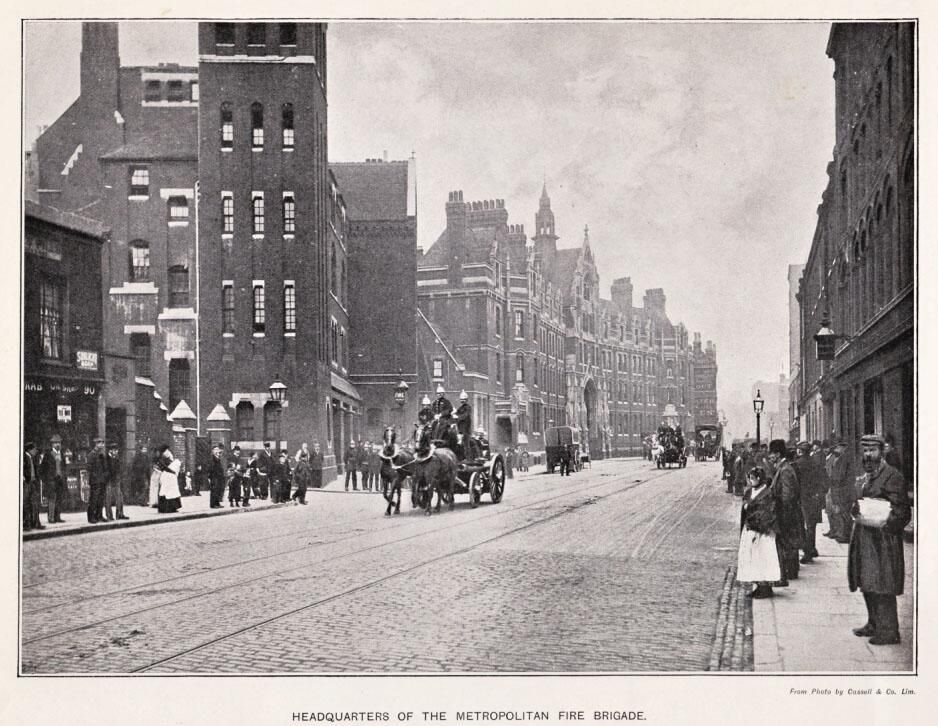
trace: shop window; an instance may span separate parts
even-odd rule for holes
[[[230,103],[226,102],[221,105],[220,116],[221,144],[222,148],[232,148],[234,135],[233,128],[233,112]]]
[[[148,243],[141,241],[134,241],[130,247],[130,275],[131,281],[135,282],[148,281],[150,278],[150,252]]]
[[[150,336],[145,333],[135,333],[131,335],[131,353],[135,362],[135,375],[141,377],[151,377],[151,347]]]
[[[189,361],[186,359],[171,359],[169,366],[169,403],[170,413],[174,410],[180,401],[184,401],[188,402],[190,399],[190,372]]]
[[[254,406],[248,401],[240,401],[236,408],[236,426],[237,440],[242,441],[254,441]]]
[[[64,292],[64,287],[60,282],[50,279],[42,279],[40,283],[40,334],[43,356],[46,358],[60,360],[64,357],[64,343],[63,339],[64,327],[64,315],[63,306],[65,297]]]
[[[169,268],[169,307],[189,307],[189,280],[188,269],[184,266],[178,265]]]

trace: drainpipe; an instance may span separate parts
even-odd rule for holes
[[[200,437],[202,420],[201,413],[200,340],[199,324],[200,320],[200,275],[199,252],[199,199],[200,193],[198,179],[194,186],[195,228],[195,326],[196,394],[196,435]]]

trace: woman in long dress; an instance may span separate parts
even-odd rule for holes
[[[741,531],[738,554],[737,581],[754,583],[756,587],[750,594],[755,598],[773,597],[772,584],[781,580],[781,567],[776,541],[778,524],[775,498],[772,494],[764,468],[756,465],[748,474],[749,485],[744,492],[741,515]]]
[[[159,467],[160,471],[159,483],[158,512],[163,513],[172,513],[178,511],[181,507],[181,496],[178,483],[178,475],[182,463],[175,459],[168,445],[164,445],[160,449]]]

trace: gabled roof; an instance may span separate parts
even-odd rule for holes
[[[25,217],[32,217],[57,226],[99,239],[103,239],[108,232],[108,228],[98,221],[74,213],[62,211],[53,207],[26,200],[24,208]]]
[[[346,204],[349,219],[356,221],[400,220],[407,218],[408,172],[408,164],[405,160],[391,162],[334,162],[330,164]]]
[[[576,268],[582,249],[578,247],[574,248],[558,249],[555,258],[556,282],[560,287],[565,296],[569,294],[569,289],[573,279]]]
[[[196,135],[197,128],[181,127],[179,128],[169,128],[164,131],[152,131],[101,156],[103,161],[167,160],[188,161],[198,161],[198,141]]]

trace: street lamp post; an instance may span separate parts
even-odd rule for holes
[[[400,423],[399,426],[401,434],[403,436],[404,426],[404,407],[406,403],[407,394],[409,387],[402,377],[394,392],[394,399],[398,406]]]
[[[282,431],[282,419],[283,403],[286,397],[287,387],[281,380],[278,373],[274,381],[269,387],[271,400],[277,404],[278,415],[277,419],[278,423],[277,438],[276,448],[279,450],[281,447]]]
[[[753,401],[753,405],[756,417],[756,443],[761,445],[760,426],[760,418],[763,411],[765,401],[761,398],[761,390],[757,388],[757,396]]]

